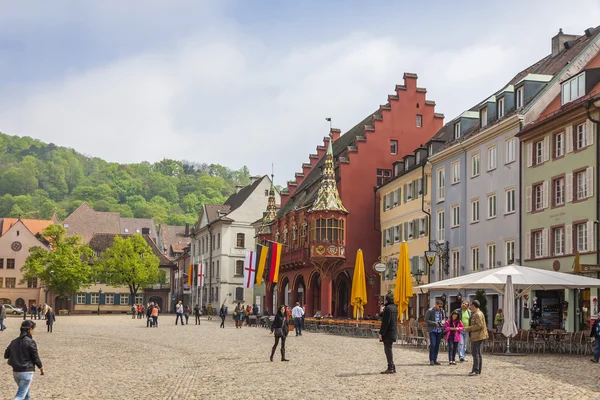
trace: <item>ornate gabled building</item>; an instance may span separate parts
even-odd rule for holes
[[[380,231],[376,217],[374,189],[392,176],[392,165],[420,144],[428,141],[443,125],[443,115],[435,113],[435,103],[426,99],[426,89],[417,87],[417,75],[406,73],[404,77],[404,85],[396,85],[396,94],[388,96],[388,102],[344,134],[338,129],[330,129],[330,134],[317,149],[317,153],[309,156],[309,163],[302,164],[302,169],[281,193],[281,208],[273,219],[274,206],[266,213],[262,223],[256,223],[258,240],[263,243],[270,240],[284,244],[278,283],[267,283],[264,304],[271,313],[278,304],[292,304],[297,301],[306,305],[307,316],[319,312],[323,315],[350,316],[350,294],[356,251],[361,248],[364,254],[369,300],[365,310],[366,314],[376,314],[379,297],[379,280],[372,268],[380,253]]]

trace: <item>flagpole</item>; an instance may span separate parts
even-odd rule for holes
[[[195,258],[193,254],[191,258],[192,268],[192,284],[190,289],[191,301],[192,307],[194,303],[194,290],[193,292],[194,285],[194,281],[195,281],[193,276],[194,272],[194,264]]]

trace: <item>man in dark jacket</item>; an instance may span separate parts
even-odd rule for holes
[[[13,370],[13,377],[18,386],[18,390],[15,399],[29,399],[32,380],[36,366],[40,369],[41,375],[44,375],[44,369],[38,353],[36,342],[32,338],[33,332],[36,326],[35,322],[30,320],[22,321],[20,336],[12,341],[5,351],[4,358],[8,360],[8,364],[12,366]]]
[[[393,343],[397,341],[398,337],[397,318],[398,320],[398,308],[394,303],[394,299],[393,295],[389,294],[385,297],[386,302],[385,306],[381,306],[380,315],[382,319],[381,327],[379,333],[379,340],[383,342],[385,354],[387,359],[388,369],[380,373],[384,374],[391,374],[396,373],[396,370],[393,359],[392,347]]]

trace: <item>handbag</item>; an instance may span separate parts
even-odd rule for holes
[[[283,337],[283,328],[276,328],[275,327],[274,332],[275,337]]]

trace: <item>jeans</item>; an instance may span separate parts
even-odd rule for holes
[[[30,400],[30,389],[34,372],[13,372],[13,377],[18,386],[18,390],[15,397],[15,400]]]
[[[388,369],[395,369],[395,364],[394,366],[392,347],[393,349],[393,342],[391,341],[385,341],[383,342],[384,346],[384,351],[386,356],[388,367]]]
[[[482,348],[483,341],[477,341],[475,342],[471,342],[471,350],[473,358],[473,365],[472,372],[479,374],[481,373],[482,365],[482,355],[481,346]]]
[[[466,351],[469,339],[469,332],[462,331],[461,334],[461,340],[459,344],[458,349],[459,358],[463,360],[466,358]]]
[[[221,321],[220,328],[224,328],[225,327],[224,325],[225,319],[225,315],[222,315],[221,317]]]
[[[52,333],[53,324],[47,324],[47,332]]]
[[[455,342],[454,340],[450,340],[448,343],[449,359],[449,361],[455,361],[457,350],[458,347],[460,342]]]
[[[6,329],[6,327],[3,322],[4,320],[5,319],[0,319],[0,331],[2,331]]]
[[[179,320],[180,319],[181,319],[181,323],[182,325],[184,324],[183,319],[183,314],[177,313],[176,316],[176,326]]]
[[[440,344],[443,334],[443,332],[430,332],[429,334],[430,338],[429,361],[432,362],[436,362],[438,357],[439,350]]]
[[[298,317],[296,318],[295,319],[295,323],[296,335],[302,335],[302,318]]]
[[[185,314],[185,322],[187,326],[189,319],[189,314]]]
[[[595,339],[595,345],[594,356],[594,360],[598,362],[600,358],[600,336],[596,336]]]

